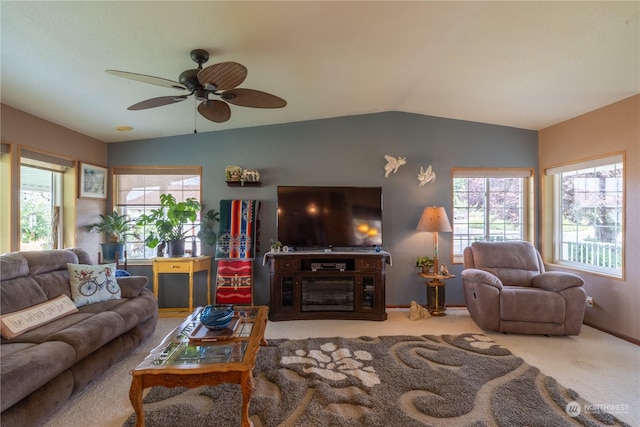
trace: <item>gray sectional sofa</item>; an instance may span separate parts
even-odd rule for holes
[[[152,292],[146,288],[148,280],[145,276],[117,277],[121,298],[79,306],[77,311],[43,324],[7,340],[4,329],[0,347],[0,390],[1,408],[0,421],[2,426],[39,426],[75,393],[81,390],[152,335],[158,319],[158,304]],[[90,257],[81,249],[16,252],[0,255],[0,306],[3,323],[20,312],[36,306],[49,304],[56,298],[66,300],[70,310],[76,310],[75,305],[64,296],[72,297],[68,264],[92,264]]]

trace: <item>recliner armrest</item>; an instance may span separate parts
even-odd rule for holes
[[[585,281],[579,276],[573,273],[557,271],[548,271],[550,272],[545,272],[533,278],[532,282],[532,286],[549,291],[558,292],[571,287],[582,287]]]
[[[503,288],[503,284],[501,280],[496,276],[486,271],[472,268],[469,268],[462,271],[462,276],[463,280],[468,280],[477,282],[489,285],[494,287],[500,290]]]
[[[143,288],[145,288],[148,282],[148,278],[145,276],[128,276],[126,277],[120,277],[116,278],[117,282],[121,289],[121,294],[123,298],[133,298],[138,297],[141,293]]]

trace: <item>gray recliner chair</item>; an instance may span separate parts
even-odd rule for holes
[[[586,294],[583,288],[583,279],[575,274],[555,271],[546,273],[540,254],[531,243],[522,241],[510,241],[508,242],[475,242],[464,250],[464,269],[462,275],[464,293],[467,306],[472,318],[479,327],[486,330],[528,334],[563,335],[579,335],[585,311]]]

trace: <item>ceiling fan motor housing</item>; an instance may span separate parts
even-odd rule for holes
[[[195,97],[196,100],[201,101],[206,101],[210,98],[208,98],[208,94],[209,92],[205,89],[201,87],[194,91]]]
[[[182,72],[179,77],[179,82],[188,88],[189,90],[194,91],[197,89],[202,87],[200,83],[197,78],[197,75],[200,70],[198,69],[191,69]]]

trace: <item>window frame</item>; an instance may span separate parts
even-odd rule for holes
[[[549,230],[545,230],[545,237],[552,243],[545,246],[549,255],[545,254],[545,262],[578,271],[618,279],[625,279],[625,258],[626,250],[625,246],[626,224],[626,161],[624,152],[617,152],[552,166],[545,168],[544,173],[545,186],[551,194],[547,199],[551,206],[550,213],[551,226]],[[563,236],[562,193],[559,189],[562,185],[561,178],[563,173],[574,172],[600,167],[617,165],[621,163],[621,185],[622,185],[619,210],[621,220],[619,224],[621,240],[620,247],[620,268],[601,267],[586,263],[561,259],[562,249],[564,242]]]
[[[527,241],[534,243],[535,217],[535,180],[534,182],[535,170],[532,168],[452,168],[452,198],[453,232],[451,250],[451,258],[453,263],[462,263],[464,259],[463,256],[463,250],[458,254],[456,251],[456,222],[455,218],[456,208],[455,203],[456,197],[455,178],[481,178],[485,179],[500,178],[518,178],[522,179],[521,199],[522,203],[521,209],[522,221],[521,239]],[[485,215],[485,224],[487,227],[489,223],[489,215]],[[490,204],[488,202],[484,209],[487,212],[491,210]],[[490,192],[485,194],[485,200],[490,200]]]
[[[126,209],[129,206],[142,207],[145,213],[154,208],[159,207],[159,204],[124,204],[119,201],[120,193],[120,183],[119,179],[121,175],[167,176],[168,175],[187,175],[199,177],[199,186],[197,199],[202,203],[202,166],[116,166],[111,168],[112,176],[112,203],[113,209],[121,214],[128,213]],[[144,244],[144,240],[145,236],[143,231],[141,240],[142,244],[143,257],[136,257],[133,251],[128,250],[132,244],[140,244],[137,240],[133,243],[128,241],[125,247],[128,262],[134,262],[145,263],[151,258],[146,256],[156,249],[147,248]],[[200,249],[200,244],[197,235],[199,228],[199,218],[194,224],[193,234],[196,241],[196,246]],[[159,194],[166,193],[170,193],[174,195],[179,202],[183,200],[167,188],[157,190]],[[192,195],[187,195],[187,197],[192,197]]]
[[[19,196],[22,191],[22,183],[20,178],[23,167],[45,170],[52,173],[51,201],[52,215],[51,222],[57,221],[57,230],[51,238],[51,248],[54,249],[65,247],[65,243],[66,237],[70,231],[67,217],[72,218],[71,212],[69,207],[65,205],[65,201],[69,196],[69,189],[65,184],[65,176],[75,176],[76,162],[72,159],[29,147],[19,146],[18,154],[17,175],[17,180],[18,184],[16,190]],[[20,227],[21,217],[21,197],[18,197],[17,213],[15,226],[17,230],[16,250],[24,250],[22,247]]]

